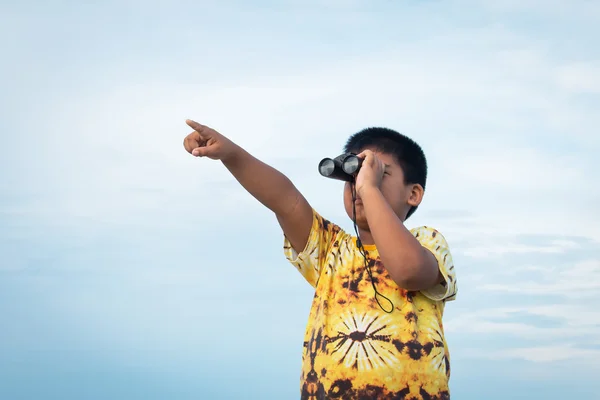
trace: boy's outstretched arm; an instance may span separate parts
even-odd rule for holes
[[[216,160],[220,160],[242,186],[261,203],[274,212],[283,231],[295,250],[299,253],[304,249],[308,240],[313,221],[313,211],[309,203],[288,178],[280,172],[254,157],[242,148],[213,129],[188,119],[186,123],[195,130],[184,139],[184,147],[191,154],[198,157],[206,157]]]

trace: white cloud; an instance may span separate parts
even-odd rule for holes
[[[451,332],[461,332],[465,334],[501,334],[506,337],[514,337],[542,341],[569,340],[593,338],[600,335],[600,312],[592,306],[554,303],[547,305],[532,305],[516,307],[502,307],[486,308],[475,311],[463,312],[449,320],[446,324],[446,328]],[[528,317],[541,317],[549,319],[553,322],[551,326],[538,326],[539,320],[529,320]]]
[[[516,293],[531,295],[550,295],[558,297],[579,298],[594,298],[600,290],[600,260],[591,260],[575,263],[572,265],[559,267],[552,265],[546,266],[544,270],[539,272],[539,277],[534,281],[527,281],[521,280],[509,283],[489,283],[478,286],[478,290],[482,291]]]
[[[558,83],[566,89],[574,92],[591,93],[600,93],[600,61],[588,62],[575,63],[558,69],[557,74]]]
[[[530,14],[546,17],[567,17],[581,19],[591,19],[595,16],[600,15],[600,7],[596,2],[584,0],[505,0],[501,2],[490,0],[466,0],[467,4],[483,6],[496,13],[502,14],[507,13],[526,12]]]
[[[496,240],[489,245],[478,246],[476,245],[466,248],[463,252],[464,255],[473,258],[482,258],[495,257],[510,254],[539,253],[554,254],[562,254],[568,251],[579,248],[579,244],[573,241],[561,240],[552,240],[546,245],[541,245],[535,246],[512,242],[507,238],[509,240],[499,240],[496,236]]]
[[[498,359],[518,359],[540,363],[562,361],[568,360],[589,361],[594,361],[597,366],[600,365],[600,350],[593,350],[582,348],[578,348],[572,345],[562,345],[560,346],[530,347],[531,348],[510,348],[500,351],[487,354],[485,358]]]
[[[546,192],[550,189],[554,191],[562,185],[585,185],[585,171],[581,168],[575,155],[554,157],[534,148],[494,148],[482,149],[477,153],[464,154],[455,162],[447,166],[459,180],[468,182],[477,187],[509,188],[521,192]]]

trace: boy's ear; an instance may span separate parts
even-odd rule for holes
[[[414,207],[415,207],[419,206],[423,198],[424,192],[424,191],[423,187],[419,184],[413,184],[410,186],[410,190],[408,200],[408,204]]]

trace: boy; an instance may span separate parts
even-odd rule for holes
[[[275,214],[283,231],[285,256],[316,290],[305,335],[300,392],[303,399],[449,399],[449,355],[443,331],[442,318],[445,302],[455,299],[457,288],[452,258],[443,235],[431,228],[423,227],[408,230],[403,223],[417,208],[423,197],[427,171],[426,159],[420,147],[409,138],[387,128],[368,128],[350,137],[344,151],[356,153],[364,161],[353,181],[345,184],[344,205],[349,216],[355,221],[356,237],[350,235],[318,214],[286,176],[257,159],[216,131],[187,119],[187,124],[195,130],[184,139],[184,148],[194,156],[220,160],[246,190]]]

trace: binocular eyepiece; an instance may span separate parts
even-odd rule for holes
[[[362,165],[363,160],[353,153],[345,153],[335,158],[324,158],[319,164],[318,168],[321,175],[328,178],[350,182],[354,181],[354,177]]]

